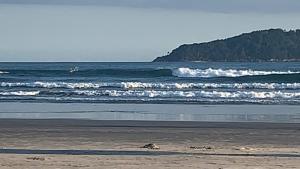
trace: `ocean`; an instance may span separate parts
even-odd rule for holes
[[[201,62],[169,63],[87,63],[75,63],[0,63],[0,102],[68,103],[128,103],[133,104],[137,103],[150,104],[196,104],[205,105],[234,104],[293,105],[300,105],[300,62],[286,63],[223,63]]]

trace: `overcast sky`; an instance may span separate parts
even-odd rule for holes
[[[152,61],[155,57],[163,55],[182,44],[197,43],[230,37],[245,32],[271,28],[296,29],[300,28],[300,0],[294,0],[50,0],[0,0],[0,61]]]

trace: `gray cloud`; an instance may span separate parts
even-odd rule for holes
[[[0,3],[5,4],[31,4],[54,5],[88,5],[109,6],[120,7],[143,8],[161,8],[165,9],[188,10],[192,10],[210,12],[233,13],[247,12],[262,13],[300,13],[300,0],[0,0]]]

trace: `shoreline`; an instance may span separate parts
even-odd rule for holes
[[[72,119],[103,120],[123,120],[128,121],[132,120],[137,121],[188,121],[195,122],[199,121],[206,122],[257,122],[280,123],[300,123],[300,114],[299,110],[300,106],[296,105],[196,105],[184,104],[180,105],[172,104],[102,104],[80,103],[16,103],[0,102],[0,119]]]
[[[63,150],[51,149],[53,150],[45,149],[11,149],[3,148],[5,149],[0,149],[0,154],[5,154],[28,155],[65,155],[80,156],[84,155],[95,156],[181,156],[179,155],[186,156],[191,156],[195,155],[200,156],[218,156],[241,157],[267,157],[288,158],[300,158],[300,154],[298,153],[243,153],[213,153],[187,152],[161,151],[130,151],[122,150],[124,151],[116,150]]]
[[[103,128],[107,127],[118,128],[118,127],[139,128],[187,128],[185,129],[192,128],[196,129],[207,128],[240,129],[299,129],[300,131],[299,123],[283,123],[261,122],[217,122],[195,121],[159,121],[127,120],[101,120],[79,119],[74,119],[70,118],[68,119],[64,118],[60,119],[61,118],[51,119],[19,119],[13,118],[1,119],[0,117],[0,127],[59,127],[57,126],[66,127],[99,127]]]
[[[283,106],[269,105],[265,106],[245,105],[172,105],[116,104],[85,104],[23,103],[0,103],[0,169],[18,169],[22,167],[30,169],[36,169],[43,168],[48,169],[59,168],[74,169],[78,168],[99,169],[111,169],[120,168],[125,169],[156,168],[165,169],[176,168],[189,169],[204,168],[209,169],[224,168],[241,168],[250,169],[259,167],[263,169],[297,168],[300,164],[299,160],[300,156],[300,118],[299,106]],[[161,149],[155,150],[140,148],[149,143],[155,143]]]
[[[173,168],[194,169],[199,167],[208,169],[223,168],[254,168],[258,166],[262,168],[296,168],[300,165],[299,161],[300,155],[300,130],[299,123],[270,123],[236,122],[202,122],[180,121],[140,121],[106,120],[60,119],[0,119],[0,168],[9,169],[28,168],[32,169],[41,168],[49,169],[56,168],[64,168],[73,169],[86,167],[90,169],[99,168],[107,169],[114,168],[123,168],[127,169],[138,168],[150,169],[154,167],[159,168]],[[149,150],[140,147],[152,142],[159,146],[160,150]]]
[[[299,146],[300,138],[299,134],[300,130],[299,123],[274,123],[230,122],[200,122],[178,121],[137,121],[115,120],[90,120],[68,119],[0,119],[0,142],[2,147],[13,147],[17,148],[36,147],[41,143],[54,141],[55,139],[62,140],[65,146],[60,147],[64,149],[67,146],[73,147],[73,144],[65,141],[70,140],[83,144],[88,141],[87,145],[95,143],[111,143],[122,144],[122,142],[131,143],[129,142],[141,143],[134,148],[139,148],[144,143],[155,142],[162,143],[167,141],[173,144],[183,144],[186,146],[187,143],[205,143],[207,144],[215,142],[217,144],[228,145],[278,145]],[[46,147],[53,148],[50,143]],[[41,149],[46,148],[41,144]],[[26,144],[22,144],[22,141],[26,141]],[[101,148],[113,148],[105,146]],[[19,140],[21,142],[15,142]]]

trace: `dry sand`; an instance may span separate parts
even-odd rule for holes
[[[2,119],[0,123],[0,169],[29,169],[88,168],[86,169],[99,168],[107,169],[114,168],[134,169],[147,168],[197,168],[210,169],[259,168],[299,168],[300,164],[300,124],[249,123],[218,123],[196,122],[152,122],[130,121],[102,121],[80,120],[24,120]],[[139,148],[148,143],[154,143],[161,147],[159,150],[150,150]],[[36,150],[50,150],[37,152]],[[61,150],[73,150],[71,151],[59,151]],[[91,151],[81,151],[83,150],[93,150]]]

